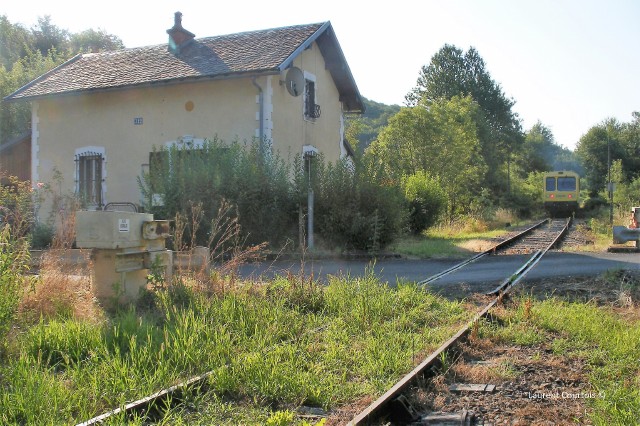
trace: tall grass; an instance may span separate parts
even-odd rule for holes
[[[220,417],[242,419],[249,412],[259,412],[261,423],[270,418],[273,407],[294,409],[301,405],[332,408],[366,395],[378,396],[414,365],[419,351],[435,347],[470,317],[463,305],[430,295],[413,285],[401,285],[396,289],[387,287],[370,274],[362,279],[334,278],[326,288],[297,276],[282,276],[264,285],[253,284],[239,285],[223,294],[169,288],[153,294],[145,309],[130,307],[100,321],[86,321],[67,316],[43,317],[16,336],[11,354],[0,368],[0,424],[67,424],[81,421],[205,371],[211,371],[208,403],[194,396],[189,400],[199,405],[215,424]],[[188,424],[189,409],[183,413],[178,409],[163,415],[173,423]],[[231,406],[219,403],[222,396],[231,402]]]
[[[11,225],[7,224],[0,229],[0,361],[4,350],[5,335],[11,327],[18,308],[23,288],[28,281],[24,275],[29,265],[29,253],[27,249],[27,244],[24,238],[16,240],[12,234]]]
[[[465,246],[476,240],[488,240],[502,235],[507,231],[503,228],[497,228],[490,230],[485,229],[482,231],[468,231],[455,227],[442,227],[432,228],[421,235],[416,237],[406,238],[395,245],[394,250],[399,253],[422,258],[437,258],[445,257],[462,258],[470,255],[471,250]],[[488,248],[489,244],[484,244]]]

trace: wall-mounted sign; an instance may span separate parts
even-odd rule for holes
[[[134,120],[134,125],[142,125],[143,123],[143,118],[141,117],[135,117]]]
[[[118,219],[118,228],[119,232],[129,232],[130,230],[130,223],[129,219]]]

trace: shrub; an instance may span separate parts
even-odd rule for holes
[[[416,235],[436,224],[439,217],[445,210],[447,203],[446,195],[438,182],[425,171],[419,171],[412,175],[407,176],[402,180],[405,198],[408,204],[409,213],[408,222],[409,228],[412,234]]]
[[[402,193],[397,186],[382,182],[370,164],[364,163],[357,164],[354,171],[347,161],[342,160],[325,166],[322,162],[318,162],[314,180],[316,195],[316,216],[317,232],[329,246],[376,252],[390,244],[401,231],[404,223]]]
[[[54,237],[54,230],[52,226],[42,223],[37,223],[34,227],[31,233],[31,247],[34,249],[45,249],[51,247]]]
[[[21,181],[17,178],[13,176],[7,177],[0,175],[2,182],[0,186],[0,224],[8,224],[10,227],[10,235],[15,239],[19,239],[28,236],[34,223],[34,210],[36,193],[32,190],[30,182],[26,181]]]
[[[159,218],[176,220],[175,250],[187,249],[198,245],[219,248],[222,236],[217,233],[220,223],[237,224],[241,231],[239,237],[229,244],[259,245],[264,242],[281,247],[296,239],[307,200],[310,170],[304,168],[300,158],[287,162],[276,153],[265,153],[258,142],[242,145],[237,142],[227,144],[215,138],[195,148],[163,148],[152,153],[150,171],[138,179],[146,203],[145,208]],[[402,194],[396,186],[383,183],[369,166],[360,163],[354,171],[345,160],[326,165],[321,155],[312,160],[311,179],[315,195],[316,231],[330,246],[375,251],[389,244],[403,226]]]
[[[265,155],[258,142],[243,145],[236,141],[228,144],[214,137],[197,147],[164,147],[152,153],[150,171],[139,178],[139,183],[146,202],[145,209],[155,214],[157,218],[172,219],[179,215],[186,219],[184,233],[192,236],[191,245],[209,246],[215,243],[215,236],[211,234],[211,225],[220,210],[228,203],[233,204],[233,209],[225,209],[230,217],[236,218],[242,230],[243,240],[249,244],[258,244],[266,241],[276,246],[287,240],[296,229],[297,210],[289,179],[290,175],[290,166],[276,154]]]
[[[598,197],[591,197],[585,200],[583,208],[584,210],[589,212],[594,211],[600,208],[608,205],[608,201],[601,197],[597,196]]]

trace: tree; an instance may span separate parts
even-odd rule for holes
[[[71,47],[74,52],[91,52],[110,51],[124,48],[124,45],[121,39],[114,35],[109,34],[101,29],[97,31],[92,29],[89,29],[79,33],[71,35],[70,42]]]
[[[14,64],[9,72],[4,66],[0,66],[0,97],[6,96],[25,84],[50,70],[62,62],[64,58],[58,55],[55,51],[51,51],[46,55],[43,56],[38,50],[29,54]],[[30,127],[31,117],[30,105],[24,102],[16,103],[11,103],[3,102],[0,106],[0,141],[5,141],[22,133]]]
[[[391,118],[388,125],[366,152],[366,156],[372,156],[384,169],[389,179],[399,183],[404,176],[414,175],[422,171],[436,178],[447,196],[449,218],[453,219],[455,214],[465,211],[482,186],[482,176],[486,173],[487,167],[480,153],[481,148],[477,129],[482,126],[484,117],[477,103],[470,97],[460,97],[456,96],[450,99],[440,98],[433,101],[424,101],[414,107],[404,107],[398,114]]]
[[[387,105],[363,98],[365,108],[365,112],[362,116],[348,117],[347,122],[347,134],[355,127],[357,135],[357,143],[350,141],[355,148],[356,144],[362,152],[375,140],[382,129],[387,125],[390,118],[400,110],[400,106],[396,105]]]
[[[625,151],[620,141],[622,127],[618,121],[614,119],[607,119],[602,123],[591,128],[579,141],[576,148],[576,153],[583,163],[587,185],[591,197],[596,196],[600,190],[605,189],[609,170],[609,165],[608,160],[612,162],[618,159],[622,159],[624,164]]]
[[[117,37],[102,31],[87,30],[76,35],[70,35],[68,31],[61,29],[53,24],[49,16],[38,18],[38,24],[29,31],[18,24],[13,24],[4,16],[0,16],[0,99],[4,97],[65,61],[78,52],[83,51],[88,51],[118,49],[123,47],[122,41]],[[0,144],[30,129],[31,117],[30,105],[26,103],[9,103],[3,102],[0,106]]]
[[[51,18],[48,14],[43,17],[39,17],[37,25],[33,27],[31,31],[33,36],[33,47],[39,51],[44,57],[52,50],[59,52],[69,52],[69,32],[56,26],[51,22]]]
[[[551,130],[538,121],[527,133],[516,161],[523,176],[527,175],[531,172],[536,171],[548,171],[552,169],[553,158],[556,150],[555,148],[554,137]]]
[[[581,168],[573,152],[555,143],[554,136],[550,129],[538,121],[526,134],[523,145],[515,154],[515,161],[520,176],[524,177],[533,172],[557,170],[572,170],[580,173]]]
[[[481,147],[481,153],[488,168],[484,183],[498,193],[506,189],[504,171],[504,165],[508,160],[512,152],[517,151],[523,140],[521,125],[517,115],[512,109],[516,102],[506,97],[501,88],[491,77],[486,69],[484,61],[476,50],[472,47],[465,53],[457,47],[446,44],[433,56],[429,65],[422,67],[416,86],[405,98],[408,106],[415,106],[421,103],[434,101],[440,98],[450,99],[456,96],[470,96],[478,105],[484,117],[485,126],[478,126],[478,136]]]
[[[620,142],[624,151],[623,165],[626,172],[627,181],[630,181],[640,177],[640,113],[636,112],[632,113],[633,120],[628,123],[623,123],[621,127]]]
[[[33,45],[32,40],[32,36],[29,31],[20,25],[11,23],[6,16],[0,16],[0,64],[6,69],[10,71],[14,63],[18,61],[29,53],[29,46]]]

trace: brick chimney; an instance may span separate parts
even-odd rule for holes
[[[182,27],[182,13],[178,11],[179,12],[175,12],[174,25],[171,29],[167,30],[167,32],[169,35],[169,49],[172,53],[176,54],[180,53],[180,49],[186,45],[194,39],[195,35]]]

